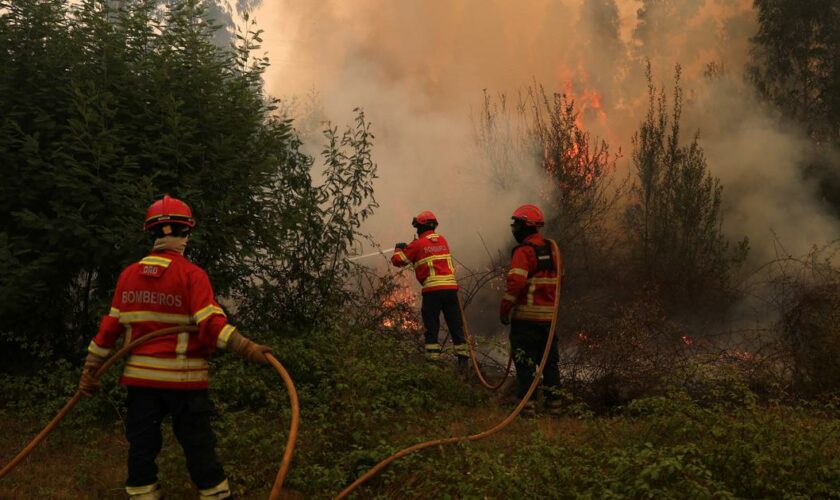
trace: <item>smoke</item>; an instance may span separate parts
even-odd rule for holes
[[[710,166],[723,185],[726,208],[725,230],[730,236],[747,235],[751,240],[751,263],[758,264],[786,255],[803,256],[815,245],[820,246],[837,238],[839,225],[836,218],[820,199],[817,184],[803,179],[799,166],[812,155],[810,140],[800,131],[782,129],[763,113],[757,98],[739,82],[725,76],[711,82],[696,95],[688,122],[699,125],[702,143]]]
[[[650,59],[656,80],[669,90],[674,64],[681,63],[686,93],[684,135],[686,140],[698,129],[713,173],[723,180],[727,234],[734,239],[749,236],[754,261],[773,257],[775,232],[791,253],[806,251],[811,245],[834,238],[839,227],[817,200],[814,188],[803,181],[798,166],[807,153],[807,141],[795,131],[781,129],[743,81],[743,69],[749,58],[749,39],[757,29],[751,0],[532,0],[525,2],[478,0],[372,0],[307,2],[302,0],[268,0],[255,12],[272,65],[265,76],[269,94],[285,97],[317,93],[320,111],[335,124],[349,123],[354,107],[363,107],[376,135],[375,159],[380,168],[375,193],[381,207],[366,228],[383,247],[411,238],[410,218],[420,210],[431,209],[440,217],[440,232],[448,238],[458,259],[476,266],[487,256],[481,234],[491,251],[506,250],[513,242],[508,231],[509,214],[521,203],[537,203],[542,183],[530,157],[521,157],[520,182],[502,189],[491,181],[475,145],[475,119],[482,105],[483,92],[513,94],[534,82],[575,97],[587,130],[625,152],[618,168],[630,170],[630,139],[644,116],[647,99],[643,60]]]

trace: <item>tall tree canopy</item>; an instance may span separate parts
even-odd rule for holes
[[[141,229],[146,206],[157,196],[167,193],[184,198],[193,208],[199,223],[188,251],[191,258],[208,269],[218,293],[236,299],[240,315],[255,324],[270,321],[301,327],[313,323],[325,300],[334,300],[334,279],[345,267],[336,257],[350,242],[361,221],[372,209],[371,133],[361,113],[355,127],[342,135],[335,129],[327,130],[326,185],[313,187],[310,176],[312,159],[299,152],[300,143],[290,121],[275,114],[275,102],[263,94],[261,75],[269,62],[250,53],[259,44],[259,31],[246,34],[231,48],[222,49],[213,40],[218,27],[208,18],[205,4],[198,0],[170,1],[164,9],[157,0],[108,1],[88,0],[70,4],[64,0],[0,0],[0,201],[0,345],[0,358],[10,357],[21,348],[48,356],[76,351],[94,331],[122,266],[142,256],[149,248]]]
[[[754,4],[758,16],[759,30],[753,40],[753,53],[756,62],[750,68],[751,75],[761,93],[778,106],[786,116],[802,124],[813,138],[820,141],[833,141],[840,146],[840,3],[835,0],[755,0]]]
[[[840,215],[840,164],[837,159],[840,146],[840,2],[833,0],[755,0],[754,5],[758,19],[759,29],[752,41],[753,63],[748,66],[748,72],[760,94],[780,111],[782,118],[798,125],[808,134],[814,146],[812,157],[802,162],[805,175],[816,180],[825,199]]]

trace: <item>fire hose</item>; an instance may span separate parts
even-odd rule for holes
[[[367,254],[350,257],[347,257],[346,260],[351,262],[364,259],[370,257],[380,255],[384,256],[389,253],[393,253],[397,248],[388,249],[383,251],[379,251],[373,252]]]
[[[403,449],[382,460],[337,495],[334,500],[346,499],[351,493],[380,472],[387,466],[398,459],[417,451],[434,446],[470,441],[474,441],[488,437],[503,429],[512,422],[528,402],[540,383],[543,371],[547,362],[551,344],[554,338],[557,322],[557,316],[560,292],[560,269],[559,250],[555,241],[549,239],[555,256],[558,256],[555,267],[558,281],[556,287],[555,299],[550,328],[542,358],[529,388],[526,394],[511,413],[503,420],[491,428],[476,434],[439,439],[422,442]]]
[[[279,361],[270,353],[265,353],[265,357],[280,375],[289,393],[292,412],[289,435],[286,446],[276,478],[269,496],[271,500],[280,498],[281,489],[291,462],[298,430],[299,420],[299,404],[296,389],[290,375]],[[32,452],[37,445],[41,443],[78,402],[82,396],[78,390],[58,413],[37,436],[30,441],[9,463],[0,470],[0,480],[4,477]],[[123,347],[107,360],[93,375],[97,381],[110,367],[140,344],[157,337],[172,333],[193,332],[198,330],[196,326],[176,326],[157,330],[134,340]]]
[[[460,297],[457,298],[462,320],[462,326],[467,343],[468,350],[472,365],[481,385],[490,390],[497,390],[503,385],[510,371],[512,363],[512,353],[509,353],[507,364],[504,372],[501,378],[497,384],[490,384],[483,375],[479,366],[475,353],[474,341],[468,331],[464,309]]]
[[[505,370],[500,380],[497,384],[490,384],[482,374],[478,363],[474,349],[474,342],[469,333],[465,317],[463,305],[459,297],[457,298],[462,320],[462,326],[467,342],[471,363],[478,378],[480,383],[486,388],[490,390],[497,390],[503,385],[510,371],[512,364],[512,357],[509,356]],[[355,261],[379,255],[383,255],[394,252],[396,248],[374,252],[362,255],[347,258],[348,261]]]

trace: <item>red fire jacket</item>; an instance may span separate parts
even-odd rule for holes
[[[551,244],[537,233],[528,236],[521,245],[514,248],[511,259],[510,269],[506,277],[507,287],[506,292],[501,302],[500,314],[505,317],[513,311],[510,319],[535,322],[551,322],[554,309],[555,295],[559,292],[558,281],[562,284],[564,277],[562,255],[556,255],[551,250],[551,270],[538,270],[537,252],[534,246],[541,247]],[[558,260],[561,272],[559,279],[556,270]]]
[[[128,356],[120,383],[126,385],[173,389],[202,389],[208,386],[208,356],[217,348],[225,348],[235,328],[227,323],[225,314],[215,299],[208,276],[203,270],[175,251],[165,250],[150,255],[124,269],[119,278],[109,314],[102,318],[98,332],[87,350],[101,356],[107,356],[114,347],[120,334],[125,332],[125,343],[159,329],[179,325],[198,325],[199,332],[185,332],[158,337],[140,345]]]
[[[398,267],[413,265],[418,282],[422,285],[422,293],[438,290],[457,290],[458,286],[455,276],[455,270],[448,244],[444,237],[431,231],[426,231],[404,249],[397,249],[391,260],[392,264]]]

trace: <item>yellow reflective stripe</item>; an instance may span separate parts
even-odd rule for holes
[[[111,317],[118,318],[120,317],[120,310],[114,307],[111,307],[109,312],[109,316]]]
[[[536,288],[537,285],[529,280],[529,286],[527,292],[527,298],[526,298],[528,307],[533,305],[534,295]]]
[[[130,495],[140,495],[150,493],[156,491],[159,487],[157,482],[149,485],[141,486],[126,486],[125,489],[126,493]]]
[[[177,340],[175,354],[176,352],[176,358],[182,359],[186,357],[186,353],[188,348],[189,338],[190,335],[189,332],[182,332],[177,335]]]
[[[92,340],[89,345],[87,351],[101,357],[107,357],[113,349],[109,348],[104,348],[99,346]]]
[[[527,313],[515,313],[512,317],[513,320],[534,321],[551,321],[553,318],[553,314],[549,313]]]
[[[207,360],[203,358],[182,358],[182,359],[158,357],[154,356],[136,355],[132,354],[127,360],[126,365],[138,368],[154,368],[168,370],[205,370],[209,367]]]
[[[175,383],[179,382],[183,383],[194,382],[203,382],[208,380],[208,370],[169,371],[140,368],[129,365],[126,365],[123,375],[124,377]]]
[[[508,273],[508,275],[519,275],[523,276],[527,278],[529,274],[527,270],[520,268],[511,268]]]
[[[554,310],[553,306],[531,306],[519,305],[514,308],[513,315],[513,319],[539,319],[543,320],[552,318]]]
[[[401,261],[407,264],[411,262],[409,260],[402,250],[398,250],[395,254]]]
[[[139,264],[149,265],[153,265],[161,267],[166,268],[171,264],[172,260],[164,257],[156,256],[148,256],[139,261]]]
[[[559,282],[558,278],[535,278],[528,279],[528,283],[533,283],[537,285],[555,285]]]
[[[457,281],[453,275],[444,275],[442,276],[431,276],[424,281],[423,287],[437,286],[442,285],[457,285]]]
[[[527,280],[527,284],[529,285],[527,295],[527,303],[529,306],[533,306],[534,294],[537,286],[546,285],[551,285],[555,286],[559,283],[558,278],[554,277],[533,277]]]
[[[503,297],[503,300],[505,300],[516,303],[517,297],[508,293],[505,293]]]
[[[415,268],[419,267],[423,265],[429,265],[434,263],[434,261],[441,260],[446,260],[451,262],[451,254],[442,254],[438,255],[433,255],[419,260],[414,263]]]
[[[228,498],[222,495],[230,495],[230,490],[229,483],[227,479],[226,479],[214,487],[206,489],[199,490],[200,498]]]
[[[435,343],[436,344],[425,344],[425,350],[428,352],[439,352],[441,351],[441,347],[440,345]]]
[[[213,304],[211,304],[201,309],[193,315],[193,319],[197,325],[209,317],[214,314],[220,314],[225,317],[224,311],[219,307]]]
[[[234,326],[227,324],[221,330],[217,339],[217,347],[222,349],[226,348],[230,338],[232,334],[236,329]]]
[[[131,311],[129,312],[121,312],[119,320],[120,323],[125,323],[150,321],[179,324],[191,324],[191,319],[189,315],[182,314],[164,313],[149,311]]]

